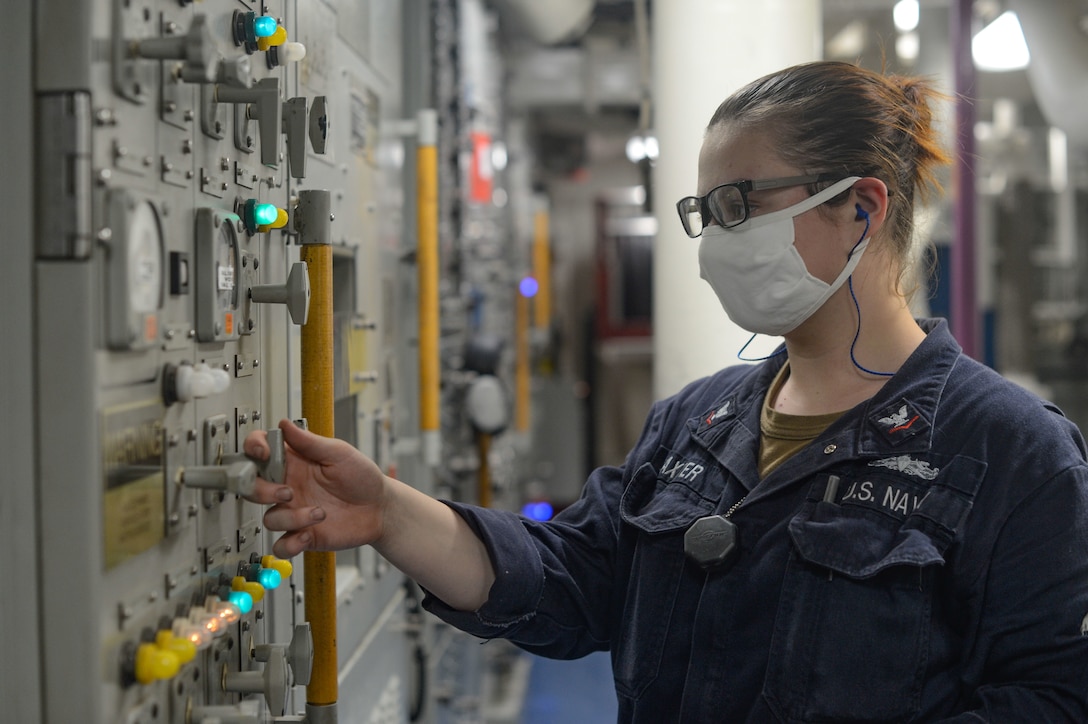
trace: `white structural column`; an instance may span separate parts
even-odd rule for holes
[[[737,362],[736,354],[750,335],[731,323],[708,284],[699,278],[698,241],[687,238],[674,211],[677,199],[696,192],[698,155],[705,127],[721,101],[748,82],[775,70],[821,57],[821,8],[818,0],[673,0],[654,3],[652,21],[654,124],[661,150],[655,169],[653,203],[660,225],[654,252],[654,393],[656,400],[678,391],[685,383]],[[769,349],[765,340],[757,350]]]

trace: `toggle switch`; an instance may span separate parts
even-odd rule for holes
[[[226,492],[244,496],[251,495],[256,486],[256,479],[258,472],[256,464],[249,460],[233,460],[225,465],[182,467],[178,474],[178,482],[187,487]]]
[[[183,81],[195,83],[216,83],[222,61],[204,15],[195,15],[186,36],[153,38],[129,41],[128,46],[128,54],[132,57],[163,60],[183,60],[179,76]]]
[[[267,460],[261,461],[250,458],[243,453],[232,454],[223,456],[222,460],[224,464],[249,461],[256,466],[259,476],[270,482],[277,483],[283,483],[285,471],[285,445],[282,431],[278,427],[267,431],[267,440],[270,450],[270,454]]]
[[[295,625],[292,639],[289,645],[277,644],[267,644],[259,645],[254,648],[254,658],[261,662],[268,662],[272,655],[272,649],[277,648],[283,649],[292,675],[291,685],[309,685],[311,676],[314,651],[311,629],[308,622]]]
[[[306,150],[305,144],[308,136],[313,152],[320,155],[326,153],[328,126],[327,104],[325,96],[314,97],[312,108],[307,112],[307,99],[303,97],[291,98],[283,104],[282,130],[286,137],[288,165],[292,178],[301,179],[305,177]]]
[[[261,147],[261,161],[263,165],[274,168],[278,166],[278,139],[281,122],[281,101],[278,77],[260,79],[252,88],[238,88],[223,84],[216,84],[212,100],[219,103],[246,104],[246,120],[257,120]]]
[[[270,712],[275,717],[283,716],[286,709],[287,698],[290,688],[290,671],[287,664],[285,647],[274,647],[269,650],[269,655],[262,671],[226,672],[223,678],[223,687],[225,691],[247,694],[254,693],[263,693]]]
[[[156,681],[170,679],[178,673],[181,663],[178,657],[174,652],[166,650],[151,642],[142,642],[137,647],[135,654],[133,673],[136,681],[145,685]]]
[[[259,303],[273,303],[286,304],[289,313],[293,322],[298,325],[305,325],[307,320],[311,293],[307,267],[306,263],[301,261],[293,264],[286,283],[281,285],[257,285],[250,287],[249,294],[251,301]]]

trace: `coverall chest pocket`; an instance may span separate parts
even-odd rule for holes
[[[894,722],[909,720],[918,710],[928,651],[935,570],[942,565],[951,535],[932,535],[914,526],[911,518],[885,514],[877,510],[810,500],[788,526],[793,547],[785,575],[772,640],[765,691],[767,702],[783,721],[795,722]]]
[[[684,532],[698,518],[713,514],[717,503],[681,480],[664,480],[650,463],[635,472],[633,480],[621,499],[620,512],[626,546],[630,560],[621,615],[613,637],[613,668],[618,694],[637,700],[655,680],[666,656],[665,650],[673,623],[685,562],[683,543]]]

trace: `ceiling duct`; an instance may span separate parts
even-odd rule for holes
[[[593,17],[594,0],[548,0],[544,3],[539,0],[494,0],[493,4],[504,17],[508,17],[513,25],[539,43],[545,45],[551,45],[576,39],[588,29]]]

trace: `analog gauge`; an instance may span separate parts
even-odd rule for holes
[[[138,205],[131,218],[128,233],[128,290],[132,312],[147,314],[156,312],[161,307],[163,284],[163,258],[162,241],[157,217],[151,203],[145,202]]]
[[[238,264],[238,249],[237,238],[232,226],[228,223],[219,225],[215,250],[215,277],[217,304],[219,309],[224,313],[233,312],[237,307],[237,297],[236,272]]]
[[[164,279],[164,246],[159,217],[155,206],[151,201],[137,199],[124,190],[116,190],[111,194],[109,208],[109,226],[115,235],[108,255],[107,330],[109,347],[116,349],[142,349],[154,344],[158,335],[159,313],[163,303]]]
[[[239,218],[236,214],[216,209],[197,209],[196,222],[196,270],[197,336],[200,342],[224,341],[236,339],[238,335],[236,320],[239,297],[240,270],[239,265],[239,244],[236,228]]]

